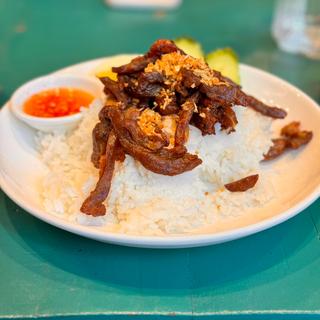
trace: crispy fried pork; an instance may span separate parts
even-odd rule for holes
[[[259,176],[258,174],[254,174],[233,182],[226,184],[225,185],[226,189],[230,191],[231,192],[243,192],[249,189],[254,187],[258,180]]]
[[[237,84],[213,70],[202,60],[187,55],[170,40],[157,40],[145,55],[137,57],[128,64],[111,69],[117,74],[118,81],[114,81],[107,77],[100,79],[104,85],[104,91],[108,97],[105,107],[101,110],[98,123],[92,132],[93,144],[92,161],[95,166],[100,169],[100,177],[95,189],[84,202],[81,208],[82,213],[94,216],[104,215],[106,211],[103,202],[106,198],[110,189],[115,162],[124,159],[124,153],[128,154],[141,163],[145,168],[158,174],[173,176],[193,169],[202,163],[201,159],[197,156],[189,153],[185,146],[188,136],[190,123],[200,129],[203,135],[210,134],[215,134],[215,124],[220,123],[222,129],[230,133],[235,130],[237,122],[234,106],[239,104],[251,108],[264,115],[274,118],[282,118],[286,117],[286,112],[278,107],[271,107],[251,96],[245,94]],[[243,191],[255,185],[259,175],[254,175],[225,186],[229,191]],[[172,117],[176,124],[175,131],[170,134],[164,130],[163,123],[165,117]]]
[[[306,144],[312,140],[313,134],[311,131],[300,130],[300,122],[294,121],[284,126],[281,130],[281,136],[278,138],[272,140],[273,144],[268,151],[264,156],[264,160],[271,160],[281,155],[285,150],[290,149],[296,149]]]

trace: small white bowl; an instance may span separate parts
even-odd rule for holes
[[[80,112],[73,115],[49,118],[33,116],[25,113],[23,110],[23,106],[28,98],[37,93],[48,89],[57,88],[72,88],[81,89],[93,95],[95,99],[103,97],[103,85],[97,79],[92,76],[88,76],[68,74],[53,74],[46,76],[37,78],[26,83],[17,89],[12,96],[10,100],[10,106],[12,111],[16,117],[30,126],[38,130],[46,132],[63,131],[70,130],[76,127],[82,116]]]

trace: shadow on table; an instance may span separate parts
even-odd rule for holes
[[[18,207],[9,199],[5,197],[5,206],[10,215],[0,215],[0,224],[4,226],[9,243],[14,242],[17,248],[24,253],[20,255],[10,251],[10,247],[3,246],[3,250],[20,264],[25,263],[20,256],[25,256],[26,251],[40,261],[39,266],[35,263],[24,266],[43,275],[65,283],[75,275],[83,278],[84,284],[86,280],[97,282],[101,284],[111,285],[135,289],[140,288],[158,290],[169,290],[169,294],[175,295],[174,290],[196,289],[206,287],[220,287],[229,283],[244,280],[264,272],[266,276],[259,276],[254,283],[266,282],[269,273],[270,281],[282,276],[288,271],[288,259],[310,244],[315,235],[314,229],[309,214],[305,212],[285,223],[271,229],[249,237],[223,244],[200,248],[164,250],[131,248],[102,243],[75,235],[53,227],[31,216]],[[307,250],[308,254],[299,260],[300,265],[295,264],[295,268],[302,268],[316,259],[315,250]],[[276,272],[268,272],[270,268],[275,268]],[[64,272],[70,273],[67,277]],[[44,263],[47,267],[43,268]]]

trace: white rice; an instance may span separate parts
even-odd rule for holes
[[[187,147],[190,152],[198,154],[203,163],[193,170],[174,177],[159,175],[149,171],[127,154],[125,161],[117,164],[110,192],[106,201],[107,213],[104,217],[95,218],[84,215],[79,210],[82,202],[94,187],[98,177],[98,171],[93,166],[90,160],[92,149],[91,132],[98,120],[98,112],[102,106],[102,101],[95,101],[89,109],[83,111],[83,119],[78,128],[71,133],[39,134],[39,147],[41,160],[49,167],[48,174],[43,180],[42,196],[44,209],[49,212],[88,225],[102,226],[108,230],[129,234],[152,235],[178,234],[192,232],[215,223],[222,217],[226,219],[245,212],[250,208],[261,206],[271,199],[272,193],[261,175],[259,164],[263,154],[268,150],[271,144],[271,120],[250,109],[239,106],[234,107],[239,122],[234,133],[228,134],[216,128],[217,134],[203,137],[198,129],[191,126]],[[225,184],[255,173],[260,173],[260,179],[254,188],[243,193],[232,193],[223,188]]]

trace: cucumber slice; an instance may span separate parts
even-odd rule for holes
[[[204,53],[203,51],[200,43],[191,38],[184,37],[180,37],[175,40],[174,41],[177,46],[187,54],[195,58],[205,59],[204,58]]]
[[[240,84],[239,63],[238,58],[235,52],[230,48],[225,48],[221,49],[217,49],[207,54],[206,59],[207,64],[208,63],[209,67],[222,73],[222,75],[227,77],[234,81],[235,83]]]

